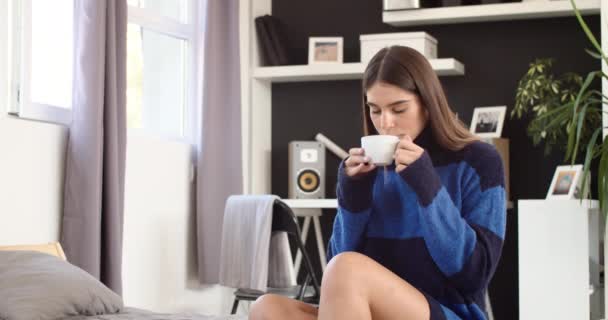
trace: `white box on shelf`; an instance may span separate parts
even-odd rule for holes
[[[383,48],[395,45],[407,46],[417,50],[421,53],[428,59],[437,59],[437,40],[426,32],[404,32],[402,33],[394,33],[372,34],[360,35],[361,57],[361,62],[367,64],[376,53]]]

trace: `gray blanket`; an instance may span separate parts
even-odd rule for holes
[[[193,314],[167,314],[155,313],[139,309],[131,308],[125,308],[121,313],[95,316],[77,316],[60,319],[57,320],[246,320],[248,315],[233,315],[213,316],[209,316]]]
[[[274,201],[280,199],[274,195],[233,195],[227,198],[223,223],[220,264],[220,284],[228,287],[266,291],[267,287],[284,288],[296,285],[296,281],[287,234],[283,232],[274,233],[271,238],[273,209]]]

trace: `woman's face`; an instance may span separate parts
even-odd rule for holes
[[[428,119],[428,113],[422,105],[417,95],[411,92],[389,84],[381,82],[376,82],[366,91],[367,101],[369,107],[371,120],[379,134],[397,136],[401,139],[407,134],[414,140],[425,127]]]

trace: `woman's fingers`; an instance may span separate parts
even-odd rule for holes
[[[407,168],[407,166],[402,164],[399,164],[397,165],[395,170],[398,172],[400,172],[406,168]]]
[[[364,155],[365,153],[363,148],[352,148],[349,150],[349,154],[352,155]]]
[[[409,165],[419,158],[419,156],[417,152],[403,149],[398,149],[396,152],[395,157],[395,161],[396,165],[400,165],[401,164],[405,165]]]
[[[345,162],[346,166],[352,167],[355,166],[359,165],[361,163],[367,163],[371,161],[371,160],[369,157],[365,156],[350,156]]]
[[[349,157],[345,161],[345,166],[346,174],[351,177],[371,171],[377,167],[371,162],[371,158],[365,155],[365,150],[361,148],[353,148],[349,150]]]
[[[365,173],[374,170],[376,167],[376,165],[370,162],[366,163],[368,164],[363,164],[363,165],[360,170],[361,173]]]
[[[365,156],[365,154],[364,149],[360,148],[351,148],[349,151],[349,157],[346,159],[345,164],[348,167],[352,167],[357,166],[361,163],[365,163],[370,161],[371,159],[370,158]]]
[[[345,168],[347,175],[352,177],[361,174],[371,171],[377,167],[374,164],[370,163],[367,164],[363,163],[359,163],[358,165],[350,167]]]

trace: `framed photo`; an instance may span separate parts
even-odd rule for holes
[[[580,198],[580,192],[582,171],[583,165],[565,165],[557,167],[547,194],[547,199],[571,199]]]
[[[334,64],[343,62],[343,37],[309,37],[309,53],[308,64]]]
[[[506,112],[506,106],[494,106],[492,107],[481,107],[475,108],[470,128],[470,132],[481,138],[500,138],[502,133],[503,125]]]

